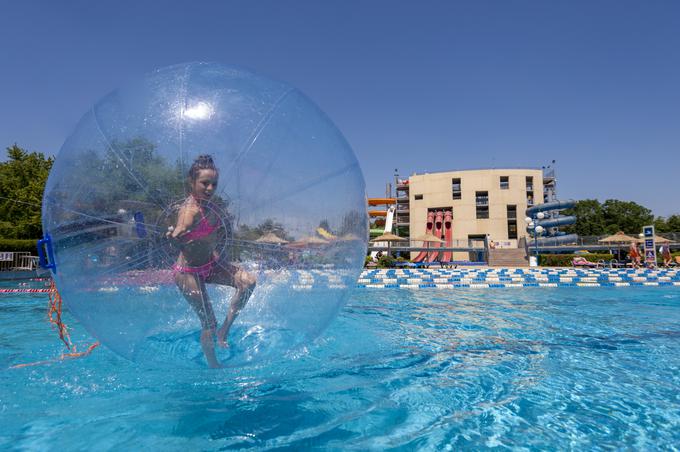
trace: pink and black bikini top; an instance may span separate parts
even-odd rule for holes
[[[201,238],[206,237],[213,233],[219,226],[219,221],[214,225],[210,224],[206,216],[202,207],[200,209],[201,215],[201,219],[196,227],[186,233],[182,235],[182,239],[187,241],[192,240],[196,240]]]

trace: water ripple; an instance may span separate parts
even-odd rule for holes
[[[288,449],[429,450],[502,448],[507,449],[671,449],[680,444],[680,299],[672,289],[650,288],[618,290],[567,288],[501,291],[418,291],[396,290],[358,292],[324,337],[304,349],[257,364],[218,371],[196,368],[160,369],[127,362],[103,348],[85,359],[1,372],[0,422],[3,426],[0,448],[48,449],[57,444],[68,449],[152,448],[157,449]],[[61,351],[45,321],[43,301],[13,301],[0,306],[0,323],[13,326],[1,337],[0,365],[55,356]],[[91,339],[76,327],[73,339],[85,342]]]

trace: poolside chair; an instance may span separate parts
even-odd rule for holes
[[[608,262],[608,266],[611,268],[623,268],[627,266],[628,265],[624,262],[620,262],[616,259],[613,259]]]

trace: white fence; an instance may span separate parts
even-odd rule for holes
[[[32,256],[30,252],[10,252],[0,251],[0,271],[34,270],[37,268],[38,258],[37,256]]]

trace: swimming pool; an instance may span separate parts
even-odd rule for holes
[[[680,289],[669,287],[589,288],[561,287],[488,290],[384,289],[379,291],[357,290],[325,335],[295,359],[224,371],[180,370],[173,372],[146,369],[99,347],[90,357],[51,365],[8,370],[8,365],[57,356],[61,351],[58,340],[45,322],[45,295],[35,294],[0,296],[0,323],[3,327],[0,357],[0,448],[35,449],[152,449],[289,448],[383,449],[393,448],[434,450],[522,446],[539,449],[675,448],[680,442]],[[74,320],[67,317],[76,341],[90,340]]]

